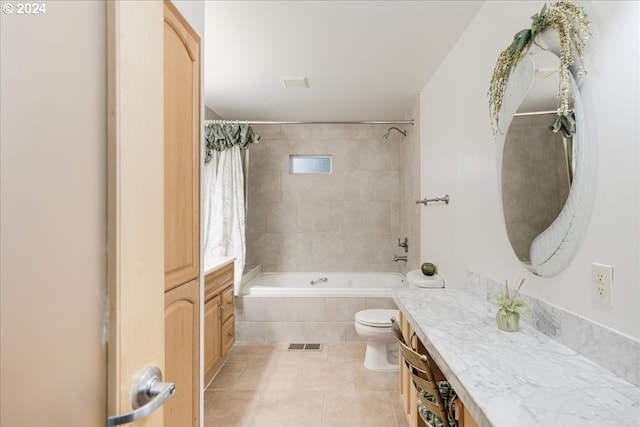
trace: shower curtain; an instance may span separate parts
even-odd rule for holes
[[[238,295],[245,263],[246,247],[245,231],[246,217],[246,199],[245,195],[246,169],[243,165],[243,151],[246,151],[251,143],[258,143],[259,137],[250,126],[237,123],[212,121],[205,124],[205,134],[206,150],[204,176],[203,220],[204,224],[204,264],[206,269],[217,256],[235,256],[234,281],[234,294]]]

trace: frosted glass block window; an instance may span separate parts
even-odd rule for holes
[[[329,155],[290,155],[290,173],[295,174],[330,174],[332,171],[332,157]]]

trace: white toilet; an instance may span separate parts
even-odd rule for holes
[[[398,354],[399,348],[391,329],[391,318],[399,319],[399,311],[391,309],[368,309],[357,312],[355,316],[355,329],[358,335],[367,339],[367,344],[364,365],[368,370],[383,372],[391,372],[399,370],[398,359]]]

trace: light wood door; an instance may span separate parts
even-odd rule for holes
[[[105,344],[107,283],[107,218],[107,159],[106,28],[107,18],[104,2],[39,2],[47,13],[34,16],[16,14],[18,2],[2,2],[2,6],[15,6],[14,14],[0,13],[0,218],[0,425],[4,427],[29,426],[66,427],[105,425],[107,413],[107,348]]]
[[[204,367],[205,371],[204,376],[206,386],[212,378],[216,368],[221,358],[221,296],[217,295],[205,301],[204,314]]]
[[[200,338],[199,329],[200,324],[199,309],[199,281],[197,279],[175,288],[165,293],[165,354],[166,376],[176,383],[177,394],[164,406],[165,427],[178,427],[197,426],[199,418],[199,367],[199,342]]]
[[[119,415],[132,410],[131,397],[134,380],[143,369],[154,365],[164,370],[164,309],[163,190],[163,85],[162,4],[157,2],[107,1],[108,100],[108,233],[109,338],[108,347],[108,415]],[[163,426],[162,410],[157,410],[147,418],[130,425],[143,426]],[[163,380],[171,381],[170,375],[165,371]]]
[[[165,289],[169,290],[199,276],[200,208],[200,166],[200,38],[170,2],[165,0],[164,5],[164,162],[164,176],[165,196],[164,203],[165,225]]]

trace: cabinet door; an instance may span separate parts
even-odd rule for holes
[[[221,349],[222,355],[225,357],[232,347],[235,342],[235,316],[232,315],[229,319],[224,322],[222,326],[222,334],[221,341],[222,339]]]
[[[165,290],[171,289],[197,277],[199,273],[199,238],[200,189],[199,185],[200,139],[200,38],[169,1],[165,1],[164,24],[164,177],[165,255]]]
[[[222,323],[226,322],[234,313],[234,291],[233,287],[231,287],[222,292]]]
[[[221,299],[220,295],[216,295],[205,302],[204,313],[204,348],[205,386],[209,383],[213,376],[216,368],[221,358],[221,304]]]
[[[199,368],[199,358],[200,354],[199,339],[199,280],[196,279],[165,293],[165,377],[176,383],[176,395],[165,404],[164,415],[164,426],[169,427],[199,426]]]

